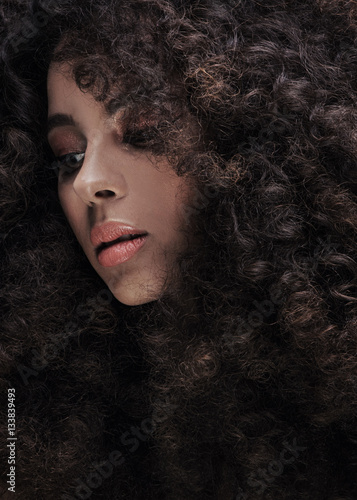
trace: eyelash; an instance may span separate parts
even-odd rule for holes
[[[122,141],[123,143],[134,147],[140,149],[144,149],[148,147],[147,143],[151,141],[154,137],[155,133],[153,127],[146,127],[142,129],[127,130],[123,136]]]
[[[75,171],[79,169],[82,165],[84,160],[85,153],[72,152],[67,154],[60,156],[56,158],[58,168],[59,168],[63,176],[68,176],[73,175]]]
[[[56,157],[57,166],[60,171],[62,176],[67,177],[72,175],[82,166],[84,159],[85,153],[81,152],[72,152]],[[143,149],[147,148],[147,144],[153,137],[153,132],[151,128],[147,128],[140,130],[127,130],[123,137],[122,142],[135,148],[139,149]]]

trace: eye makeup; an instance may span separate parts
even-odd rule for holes
[[[48,141],[51,148],[55,156],[58,157],[62,156],[66,154],[85,150],[88,142],[84,139],[83,135],[77,132],[74,132],[73,128],[63,127],[59,127],[51,131],[48,136]]]

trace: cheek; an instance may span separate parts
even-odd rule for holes
[[[164,227],[163,227],[165,242],[170,246],[181,249],[187,245],[188,240],[190,237],[190,217],[194,210],[190,203],[192,196],[191,190],[186,183],[177,183],[176,189],[171,194],[171,200],[170,204],[167,208],[166,214],[167,218],[160,219],[164,221]]]
[[[71,204],[71,196],[69,190],[64,185],[60,184],[58,186],[58,196],[62,209],[66,216],[69,221],[70,221],[71,215],[71,208],[70,210]]]
[[[175,199],[175,212],[178,219],[180,223],[180,227],[186,228],[189,224],[190,220],[190,214],[196,213],[196,209],[194,201],[195,196],[197,196],[196,190],[190,185],[188,183],[182,182],[178,189],[177,195]]]
[[[80,231],[81,227],[84,222],[82,219],[82,214],[79,206],[75,196],[72,189],[68,186],[63,185],[59,185],[58,190],[58,195],[61,206],[64,213],[75,235],[79,242],[81,242]]]

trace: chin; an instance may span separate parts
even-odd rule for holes
[[[136,306],[155,301],[159,298],[160,294],[157,290],[144,290],[140,287],[131,286],[123,287],[122,285],[119,287],[111,288],[111,292],[116,299],[123,304],[129,306]]]
[[[113,294],[116,299],[123,304],[129,306],[136,306],[148,303],[157,300],[157,298],[144,298],[125,296]]]
[[[110,277],[102,277],[113,295],[118,301],[127,306],[136,306],[155,301],[161,297],[167,280],[167,270],[155,268],[155,274],[153,271],[147,272],[146,268],[144,272],[138,273],[131,273],[115,274]]]

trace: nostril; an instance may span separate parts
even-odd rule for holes
[[[97,192],[95,196],[101,198],[107,198],[115,196],[115,192],[114,192],[110,190],[101,190]]]

